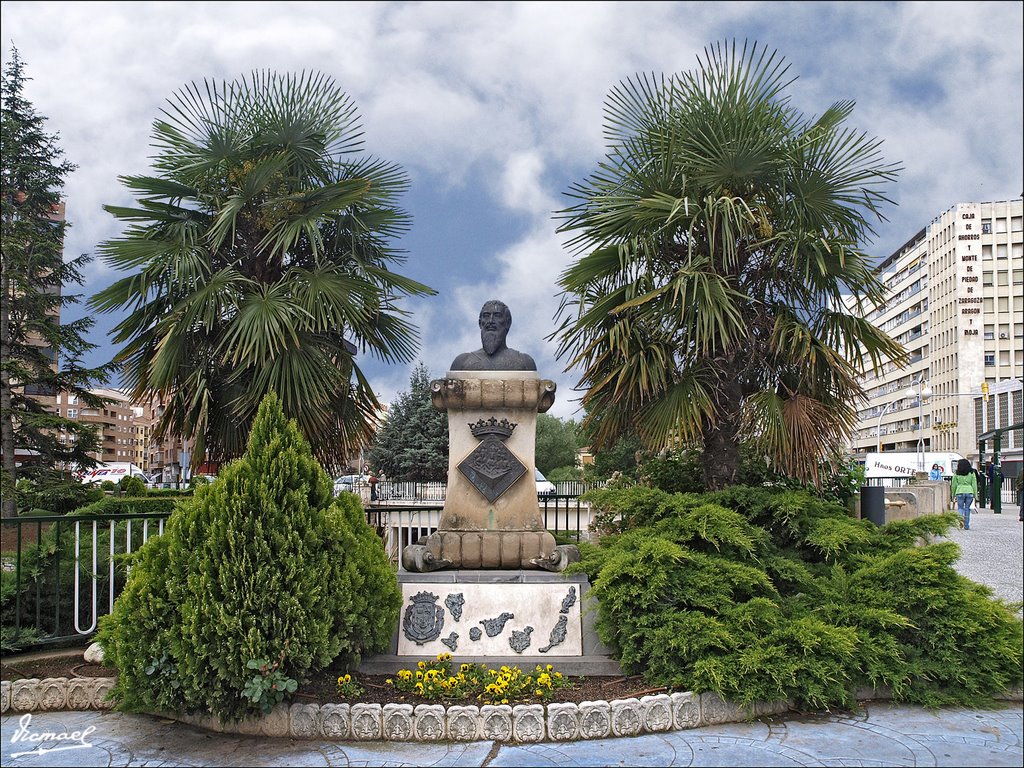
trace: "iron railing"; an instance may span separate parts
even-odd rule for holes
[[[38,516],[1,520],[0,565],[3,583],[0,611],[4,633],[12,643],[20,638],[34,645],[43,645],[91,635],[96,631],[100,617],[110,612],[127,576],[128,568],[123,562],[123,556],[136,550],[152,536],[162,533],[169,513],[105,514],[85,516]]]
[[[136,550],[152,536],[162,534],[169,512],[158,513],[75,516],[35,516],[1,521],[0,562],[3,584],[0,612],[6,643],[21,638],[21,645],[42,646],[94,635],[100,618],[110,612],[125,583],[129,569],[123,556]],[[373,504],[365,508],[367,522],[381,537],[390,561],[398,564],[402,549],[438,529],[442,508],[439,503]],[[562,541],[589,539],[592,514],[590,506],[572,495],[555,494],[538,496],[538,503],[546,528]]]

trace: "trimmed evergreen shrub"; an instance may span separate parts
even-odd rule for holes
[[[119,481],[119,486],[123,495],[130,497],[142,497],[146,496],[148,490],[143,480],[136,476],[126,476]]]
[[[712,691],[737,702],[792,699],[806,707],[850,706],[859,686],[890,687],[896,700],[935,706],[950,704],[975,705],[1022,683],[1022,625],[1014,607],[991,597],[991,591],[960,576],[952,567],[960,552],[954,542],[931,542],[955,524],[955,514],[927,516],[878,527],[867,521],[851,519],[844,507],[802,491],[735,487],[710,494],[672,494],[649,488],[592,491],[588,496],[605,520],[607,532],[599,546],[581,545],[583,560],[571,569],[588,573],[600,606],[596,629],[629,673],[642,673],[653,684],[698,691]]]
[[[364,651],[384,650],[397,620],[401,600],[394,572],[374,531],[367,525],[357,497],[348,493],[335,500],[330,479],[317,463],[294,421],[286,421],[276,395],[268,395],[259,408],[245,456],[222,469],[215,483],[197,488],[193,499],[184,501],[168,521],[164,535],[146,545],[134,556],[129,580],[111,615],[102,621],[98,639],[120,674],[114,692],[122,708],[136,710],[166,709],[211,712],[223,719],[239,719],[259,711],[263,703],[244,694],[264,687],[252,684],[254,674],[297,680],[337,659],[354,663]]]

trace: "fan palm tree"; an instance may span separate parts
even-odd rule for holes
[[[155,436],[178,435],[193,441],[193,464],[236,457],[243,452],[252,420],[265,393],[276,391],[289,418],[295,418],[320,460],[332,466],[344,462],[348,448],[371,433],[378,403],[354,356],[365,351],[387,362],[411,362],[418,348],[418,333],[398,304],[403,297],[431,295],[433,290],[392,270],[405,257],[388,243],[408,228],[409,218],[394,202],[409,184],[402,169],[364,154],[355,106],[330,78],[317,73],[294,75],[259,72],[232,82],[191,83],[172,96],[153,128],[155,175],[120,177],[137,198],[135,207],[105,206],[126,225],[123,234],[99,246],[104,261],[130,273],[93,297],[90,306],[101,312],[129,310],[113,332],[124,379],[134,398],[163,405]]]
[[[857,377],[886,358],[900,362],[905,354],[901,346],[865,318],[868,310],[884,299],[884,289],[860,243],[874,234],[872,222],[884,220],[885,188],[901,169],[882,160],[879,140],[844,126],[853,102],[835,103],[818,118],[808,119],[790,105],[788,66],[777,53],[734,43],[707,48],[696,70],[671,77],[637,76],[612,89],[606,103],[607,156],[594,173],[568,191],[575,204],[558,213],[576,259],[561,275],[560,326],[553,335],[569,370],[579,366],[590,428],[598,446],[633,429],[651,448],[680,443],[703,447],[705,483],[719,489],[735,478],[741,440],[757,440],[776,467],[800,479],[817,479],[819,462],[852,430],[862,390]]]

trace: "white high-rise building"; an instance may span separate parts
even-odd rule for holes
[[[878,274],[890,290],[888,302],[869,316],[873,323],[901,342],[909,353],[909,361],[900,367],[888,361],[877,376],[870,375],[863,383],[870,402],[859,411],[859,424],[852,441],[853,454],[861,458],[870,451],[956,451],[976,461],[978,453],[974,399],[986,383],[991,390],[998,383],[1010,413],[1021,413],[1021,389],[1013,385],[1024,378],[1024,205],[1020,198],[1015,200],[957,204],[942,213],[878,266]],[[1019,430],[1002,445],[1007,458],[1019,460],[1024,436]]]

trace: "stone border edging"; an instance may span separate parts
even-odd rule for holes
[[[268,715],[236,723],[222,723],[212,715],[160,714],[213,732],[276,737],[370,741],[461,741],[484,740],[523,743],[621,737],[695,728],[702,726],[742,721],[767,715],[785,713],[792,708],[789,702],[756,702],[749,713],[741,706],[724,700],[716,693],[679,692],[607,701],[514,705],[371,704],[281,704]],[[34,678],[0,682],[0,713],[63,710],[111,710],[114,703],[107,697],[115,682],[114,678]],[[892,698],[887,690],[858,690],[857,700]],[[1018,702],[1024,700],[1020,688],[997,699]]]

